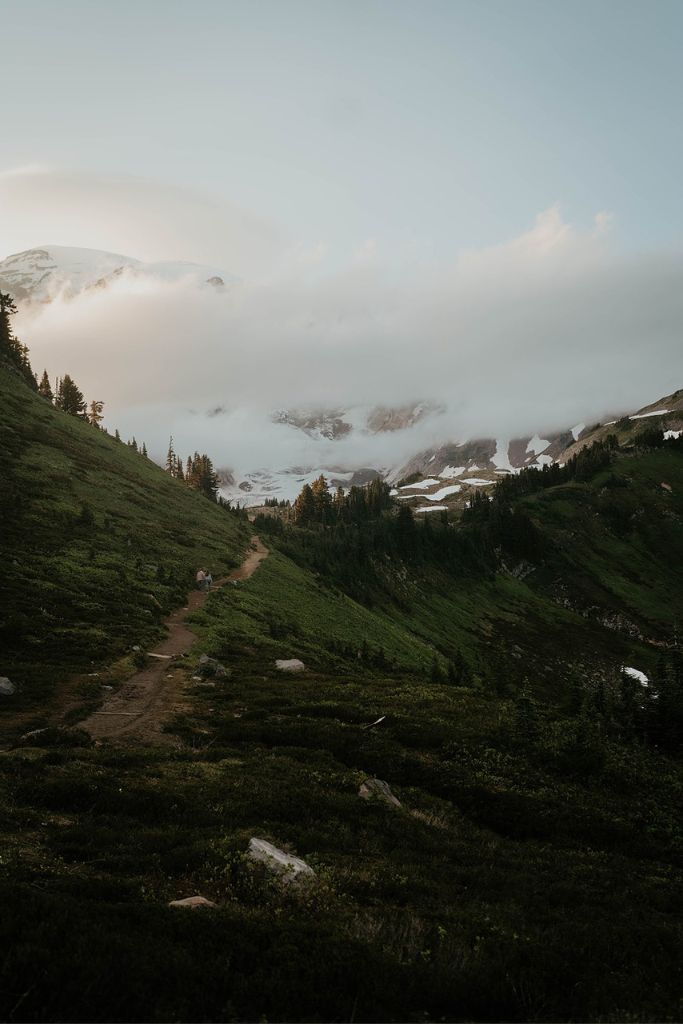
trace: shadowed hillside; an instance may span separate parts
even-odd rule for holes
[[[215,575],[238,564],[249,534],[242,520],[173,480],[151,461],[80,419],[60,411],[27,387],[16,374],[0,366],[0,558],[3,566],[0,599],[0,671],[21,685],[18,703],[33,704],[48,697],[53,683],[67,673],[102,663],[154,638],[165,613],[183,601],[199,564],[212,568]]]

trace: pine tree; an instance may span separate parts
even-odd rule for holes
[[[316,512],[316,504],[313,490],[309,484],[305,484],[295,502],[293,508],[295,521],[300,525],[308,525],[314,521]]]
[[[18,310],[10,294],[0,292],[0,359],[6,360],[17,370],[33,390],[38,391],[38,384],[32,370],[28,356],[28,347],[24,345],[14,336],[11,325],[11,318]]]
[[[43,397],[50,402],[52,402],[54,397],[47,372],[47,370],[44,370],[38,389],[38,393]]]
[[[55,398],[55,403],[56,407],[71,415],[81,418],[86,418],[86,405],[84,397],[82,393],[70,376],[67,373],[59,382],[58,392]]]
[[[148,454],[145,441],[143,442],[141,450],[141,454],[146,458],[148,457]]]
[[[90,404],[89,411],[87,416],[88,420],[92,426],[99,428],[99,425],[103,419],[102,413],[104,402],[97,400],[92,400]]]
[[[169,444],[165,466],[166,472],[172,476],[176,476],[176,456],[173,444],[173,438],[171,434],[169,441]]]
[[[321,474],[314,482],[311,489],[314,498],[315,512],[315,519],[319,522],[323,524],[329,523],[331,517],[332,501],[325,476]]]
[[[117,442],[121,442],[121,436],[119,431],[116,427],[114,437]]]

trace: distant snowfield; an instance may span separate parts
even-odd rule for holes
[[[398,490],[420,489],[424,489],[439,484],[440,480],[436,478],[429,478],[412,484],[402,485]]]
[[[636,414],[629,416],[629,420],[638,420],[651,417],[660,416],[666,414],[671,411],[667,409],[662,409],[651,412],[640,414]]]
[[[577,441],[585,428],[585,423],[581,422],[571,428],[571,431],[574,441]]]
[[[471,477],[473,478],[469,478],[463,479],[463,484],[466,484],[474,486],[488,486],[493,484],[497,481],[482,479],[484,478]]]
[[[440,475],[441,479],[451,479],[460,476],[468,468],[464,466],[455,467],[447,466],[441,471]]]
[[[444,505],[432,505],[430,506],[426,506],[414,509],[415,513],[420,513],[440,511],[448,510],[448,506]]]

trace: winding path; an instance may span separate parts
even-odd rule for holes
[[[181,667],[175,662],[176,658],[189,652],[197,636],[185,624],[185,619],[205,603],[209,594],[195,590],[190,593],[186,606],[173,612],[165,622],[168,632],[166,638],[149,653],[151,663],[126,681],[118,691],[107,699],[101,708],[79,723],[79,727],[87,730],[97,740],[122,738],[126,740],[164,742],[163,723],[180,698],[180,686],[184,679]],[[255,534],[251,539],[251,547],[242,565],[227,576],[215,582],[213,589],[217,589],[227,583],[249,579],[269,551]]]

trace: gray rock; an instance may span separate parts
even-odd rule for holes
[[[358,795],[363,799],[368,800],[379,800],[383,802],[399,808],[401,804],[397,797],[393,794],[389,786],[385,781],[375,778],[367,778],[360,786]]]
[[[18,690],[17,684],[13,683],[8,677],[0,677],[0,696],[13,696]]]
[[[286,853],[267,841],[252,837],[250,840],[247,855],[252,860],[264,863],[268,869],[277,874],[286,882],[307,878],[315,877],[315,871],[302,859]]]
[[[170,901],[168,904],[169,907],[177,907],[195,910],[203,907],[214,908],[218,905],[202,896],[197,895],[182,899]]]
[[[290,673],[297,673],[305,671],[305,664],[299,659],[279,659],[275,661],[276,668],[280,671]]]
[[[230,670],[215,659],[210,657],[206,654],[202,654],[199,659],[197,671],[200,677],[204,678],[208,677],[223,678],[230,676]]]

